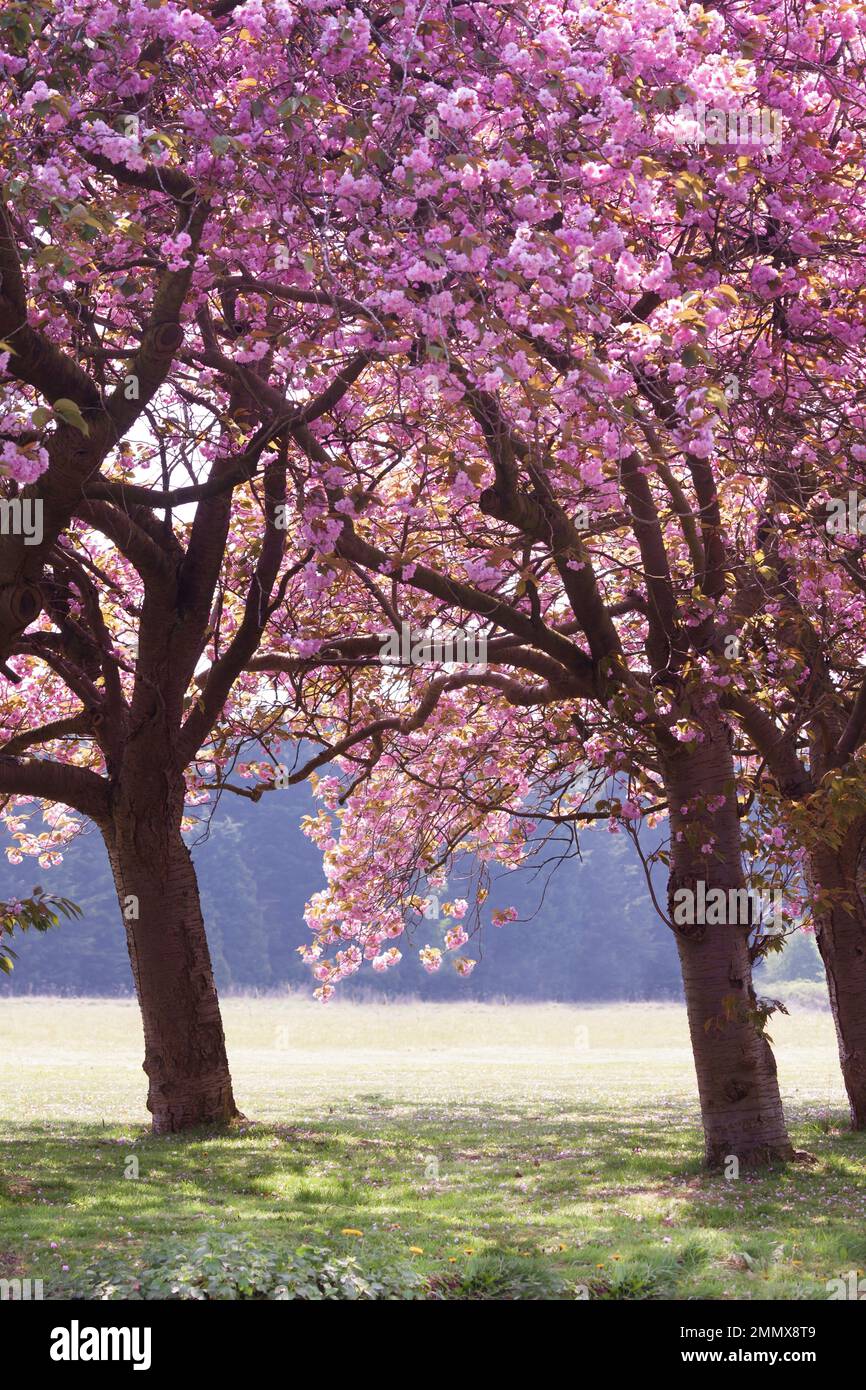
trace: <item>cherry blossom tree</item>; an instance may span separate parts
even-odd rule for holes
[[[39,528],[4,528],[0,614],[7,677],[0,783],[18,856],[37,852],[46,864],[86,817],[101,830],[112,862],[144,1024],[150,1107],[157,1132],[231,1119],[236,1112],[195,876],[182,834],[184,803],[197,796],[199,755],[211,768],[225,750],[207,747],[215,722],[277,606],[288,622],[293,603],[314,605],[318,595],[310,532],[297,548],[296,507],[308,485],[287,459],[288,421],[303,429],[328,412],[388,344],[388,330],[366,335],[363,347],[321,310],[309,256],[292,231],[295,221],[319,225],[315,204],[334,136],[349,120],[348,100],[366,109],[375,60],[353,71],[353,53],[366,53],[369,25],[348,18],[350,44],[328,16],[277,6],[267,20],[256,10],[239,25],[225,3],[201,14],[179,7],[90,5],[11,6],[4,14],[2,63],[15,95],[2,129],[7,176],[0,229],[0,335],[3,339],[3,464],[9,501],[38,508]],[[234,307],[246,274],[273,273],[287,282],[245,321]],[[272,716],[247,693],[235,704],[241,742]],[[255,104],[266,50],[275,99]],[[29,823],[34,799],[46,808],[47,829],[37,834]],[[209,673],[201,691],[192,682],[203,660]]]
[[[232,1117],[235,1109],[195,880],[181,833],[184,809],[229,786],[255,797],[335,763],[338,774],[319,783],[326,807],[308,829],[324,847],[330,888],[311,906],[312,960],[324,994],[364,959],[388,969],[405,919],[457,855],[519,863],[540,824],[570,828],[596,815],[627,823],[670,817],[669,919],[676,929],[710,1163],[789,1155],[773,1058],[751,981],[755,922],[675,922],[679,893],[745,888],[735,731],[776,730],[778,719],[736,666],[759,544],[775,504],[775,473],[755,476],[774,416],[767,404],[778,372],[813,373],[815,336],[856,349],[857,263],[851,252],[861,158],[862,14],[849,3],[768,15],[759,5],[687,10],[674,3],[348,6],[278,1],[190,8],[70,1],[9,10],[2,61],[16,94],[0,135],[22,171],[7,179],[0,250],[0,336],[4,343],[3,459],[13,500],[43,503],[42,535],[2,538],[0,644],[10,677],[0,774],[20,852],[53,848],[86,816],[100,827],[112,858],[143,1015],[154,1124],[163,1130]],[[485,640],[485,663],[383,674],[382,635],[441,621]],[[469,898],[448,902],[448,950],[463,950]],[[54,808],[43,843],[24,821],[32,797]],[[291,737],[320,745],[304,765],[276,767]],[[822,354],[821,377],[839,367],[839,352]]]
[[[399,852],[409,818],[422,863],[437,872],[436,826],[460,827],[445,848],[465,846],[469,779],[442,751],[443,697],[462,690],[455,728],[472,728],[472,769],[479,746],[517,777],[504,794],[490,773],[493,798],[475,796],[485,815],[499,818],[527,784],[501,750],[515,723],[467,706],[483,687],[518,709],[596,703],[615,715],[615,734],[602,751],[609,770],[636,776],[669,809],[673,835],[670,898],[697,882],[739,891],[743,848],[731,733],[741,724],[766,747],[779,741],[762,694],[742,680],[741,627],[755,616],[753,551],[764,542],[778,469],[754,483],[774,426],[773,374],[798,372],[801,395],[817,364],[837,380],[841,355],[859,343],[856,204],[857,96],[863,56],[857,20],[844,10],[841,42],[818,23],[796,35],[757,16],[750,25],[703,16],[689,42],[676,43],[663,83],[656,62],[653,130],[612,97],[588,103],[580,40],[595,52],[576,15],[509,50],[510,117],[502,178],[513,198],[488,196],[490,127],[471,95],[462,97],[463,115],[436,106],[448,129],[470,129],[488,158],[459,177],[488,214],[484,236],[455,192],[443,249],[407,265],[401,310],[416,317],[415,355],[439,388],[416,401],[429,439],[394,432],[405,453],[387,488],[346,430],[338,453],[314,438],[297,439],[312,463],[353,467],[365,506],[356,508],[346,486],[328,488],[330,514],[358,510],[335,545],[336,560],[391,581],[376,596],[389,622],[487,621],[498,670],[443,678],[422,691],[412,716],[359,722],[342,747],[365,746],[372,821],[354,784],[337,845],[326,817],[312,829],[327,851],[333,887],[310,910],[323,947],[340,942],[337,959],[316,964],[324,992],[368,955],[379,969],[393,961],[405,895],[383,916],[384,872],[375,867],[403,863],[407,885],[417,860]],[[774,1070],[759,1029],[766,1012],[750,991],[750,960],[767,942],[706,922],[699,931],[678,932],[711,1161],[728,1152],[785,1152]],[[693,101],[711,81],[726,113],[767,109],[771,142],[725,134],[703,150]],[[634,96],[634,29],[623,27],[601,39],[622,62],[621,84]],[[410,784],[461,792],[445,802],[407,814]],[[395,771],[388,734],[410,740],[412,773]],[[576,123],[592,131],[593,152],[566,145]],[[529,727],[555,748],[563,731],[536,718]],[[597,752],[576,736],[571,746],[572,769]],[[755,63],[744,68],[729,52],[738,39]],[[418,744],[438,775],[419,771]],[[444,177],[430,165],[423,193]],[[448,447],[462,409],[460,447]],[[568,103],[564,73],[581,89]],[[544,681],[528,685],[514,678],[529,671]],[[434,968],[440,953],[425,947],[424,961]],[[332,632],[321,652],[341,652]],[[563,815],[580,820],[580,797]],[[274,653],[260,669],[281,670]],[[383,796],[395,826],[383,824]],[[828,188],[838,201],[828,219]]]
[[[860,366],[854,344],[841,354],[830,345],[823,368],[832,367],[828,380],[816,380],[820,369],[814,361],[809,364],[810,391],[791,391],[772,414],[771,457],[760,465],[771,479],[765,507],[750,537],[757,558],[742,589],[742,651],[737,666],[737,692],[729,700],[751,749],[744,782],[750,796],[760,797],[759,832],[780,864],[797,864],[803,880],[803,919],[814,929],[826,974],[853,1128],[866,1125],[866,907],[864,900],[864,843],[866,836],[863,757],[866,708],[862,654],[864,607],[863,536],[856,521],[837,532],[833,526],[837,505],[864,490]],[[803,380],[792,368],[796,344],[786,354],[784,382]],[[846,372],[842,392],[835,385],[840,364]]]

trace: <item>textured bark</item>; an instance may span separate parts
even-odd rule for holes
[[[237,1116],[218,1000],[192,860],[180,833],[180,811],[174,806],[163,819],[138,814],[135,805],[117,796],[111,822],[103,829],[125,926],[130,960],[143,1022],[145,1042],[144,1070],[149,1078],[148,1108],[152,1113],[154,1134],[170,1133],[201,1125],[224,1124]],[[130,898],[137,899],[137,916],[130,914]]]
[[[863,900],[861,867],[866,839],[866,821],[858,820],[848,831],[839,846],[821,845],[812,848],[808,857],[807,876],[814,891],[817,886],[830,897],[815,907],[814,916],[817,942],[826,973],[830,1002],[836,1030],[841,1067],[849,1100],[852,1128],[866,1129],[866,904]]]
[[[705,1155],[708,1166],[717,1167],[734,1155],[742,1167],[754,1167],[791,1157],[772,1047],[756,1028],[747,925],[683,925],[676,930],[705,1137]],[[708,888],[743,889],[739,819],[734,788],[734,772],[727,730],[715,723],[706,726],[707,740],[694,751],[666,757],[663,772],[670,806],[673,838],[668,902],[673,920],[674,892],[684,887],[696,892],[700,880]],[[706,803],[725,797],[724,805],[711,810]],[[710,853],[701,849],[712,840]]]

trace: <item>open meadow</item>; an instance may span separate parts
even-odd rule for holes
[[[153,1138],[148,1134],[139,1014],[133,1001],[17,998],[0,1003],[0,1275],[41,1278],[49,1291],[91,1291],[98,1282],[130,1292],[155,1264],[175,1280],[178,1257],[197,1248],[226,1272],[243,1259],[244,1241],[277,1253],[307,1246],[366,1278],[394,1281],[394,1294],[448,1297],[827,1298],[827,1281],[866,1266],[866,1136],[849,1134],[830,1014],[802,1009],[772,1022],[782,1090],[796,1148],[810,1155],[785,1170],[730,1179],[702,1172],[700,1122],[684,1010],[676,1005],[315,1004],[306,998],[233,998],[223,1004],[236,1095],[248,1120],[227,1135]]]

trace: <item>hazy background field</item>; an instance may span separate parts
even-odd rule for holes
[[[236,1094],[243,1108],[256,1117],[286,1120],[298,1114],[321,1114],[323,1106],[376,1092],[411,1105],[455,1100],[474,1105],[493,1100],[555,1100],[566,1116],[584,1103],[654,1109],[676,1101],[678,1113],[696,1123],[696,1091],[684,1009],[671,1003],[592,1006],[335,1002],[324,1007],[301,995],[284,998],[227,998],[222,1005]],[[133,1001],[13,998],[0,1002],[0,1115],[18,1120],[27,1117],[145,1123],[142,1035],[138,1010]],[[844,1101],[830,1014],[809,1009],[774,1019],[770,1030],[775,1042],[783,1094],[790,1107],[839,1107]]]

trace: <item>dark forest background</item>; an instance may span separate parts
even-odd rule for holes
[[[495,999],[499,997],[554,1000],[679,999],[679,973],[673,936],[651,909],[643,869],[628,838],[599,828],[581,835],[581,858],[553,863],[564,847],[549,846],[542,856],[548,867],[497,873],[484,915],[487,925],[462,951],[479,962],[469,979],[460,979],[446,958],[438,974],[427,974],[417,960],[418,947],[440,944],[445,922],[422,921],[411,938],[396,941],[404,960],[382,976],[368,968],[341,989],[350,993],[413,995],[428,999]],[[201,830],[188,837],[197,869],[217,982],[221,990],[312,989],[311,975],[295,949],[311,937],[302,916],[306,899],[324,885],[320,853],[299,829],[301,816],[319,808],[308,787],[298,786],[264,798],[256,806],[234,796],[224,796],[203,839]],[[0,854],[0,898],[27,895],[37,883],[80,904],[85,915],[43,935],[17,936],[14,944],[18,957],[12,976],[0,976],[0,994],[120,995],[132,990],[121,919],[102,839],[93,828],[66,849],[62,865],[46,871],[34,858],[13,866]],[[818,979],[817,954],[809,937],[789,947],[771,971],[776,976]],[[489,908],[514,905],[523,919],[499,929],[489,926]],[[446,897],[465,896],[453,876]],[[663,902],[664,887],[661,873],[655,888]]]

